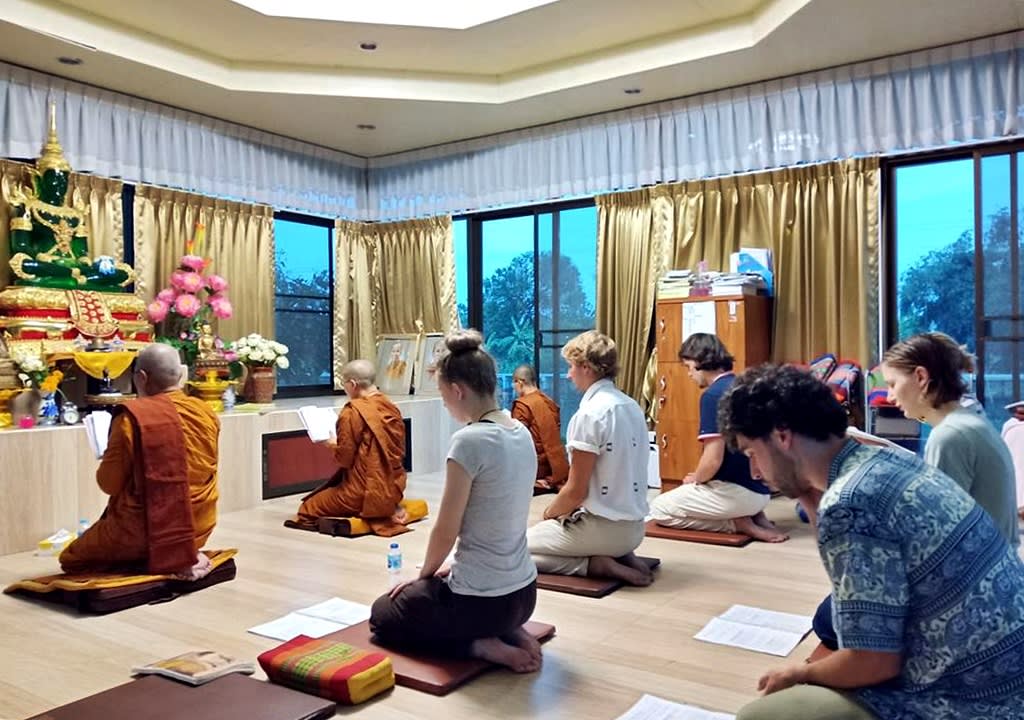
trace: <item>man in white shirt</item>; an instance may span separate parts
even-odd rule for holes
[[[654,580],[651,570],[633,554],[644,537],[644,519],[648,511],[646,473],[648,458],[648,429],[643,413],[637,403],[614,386],[613,380],[618,370],[615,342],[601,333],[590,331],[577,336],[564,346],[562,354],[569,364],[568,377],[583,394],[578,411],[569,422],[566,447],[570,455],[569,479],[545,511],[544,520],[530,529],[527,536],[529,548],[539,571],[544,573],[614,578],[632,585],[647,586]]]

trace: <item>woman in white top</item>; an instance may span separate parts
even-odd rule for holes
[[[370,619],[371,629],[384,644],[445,656],[482,658],[520,672],[535,672],[541,665],[540,644],[522,628],[533,612],[536,600],[536,569],[527,550],[526,532],[537,462],[531,434],[525,427],[502,412],[495,403],[496,373],[494,360],[481,348],[482,336],[471,330],[455,333],[445,338],[446,350],[438,362],[438,388],[451,417],[470,424],[453,434],[447,460],[443,496],[418,579],[401,583],[374,603]],[[443,564],[458,539],[458,545],[450,568]]]
[[[591,330],[572,339],[563,347],[562,354],[569,364],[568,377],[583,394],[579,408],[569,422],[566,447],[570,454],[569,478],[544,514],[544,521],[531,528],[528,534],[529,549],[540,572],[556,574],[614,578],[636,586],[648,586],[653,580],[651,569],[633,554],[645,535],[644,519],[648,511],[647,495],[648,431],[643,412],[635,401],[615,387],[613,380],[618,370],[616,345],[608,336]]]

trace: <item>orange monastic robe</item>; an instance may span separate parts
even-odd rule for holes
[[[403,466],[405,451],[405,428],[400,411],[382,392],[370,396],[350,400],[340,411],[336,427],[337,443],[335,454],[339,469],[331,480],[306,498],[299,508],[297,522],[314,527],[319,517],[359,517],[367,520],[391,518],[403,498],[406,482],[406,473]]]
[[[560,408],[554,401],[542,392],[538,390],[517,398],[513,404],[511,412],[513,418],[523,423],[529,430],[533,438],[537,457],[537,481],[544,481],[536,484],[537,489],[559,489],[568,479],[569,466],[564,446],[561,441],[560,428]]]
[[[111,497],[102,516],[60,555],[62,570],[69,573],[123,569],[132,570],[146,565],[150,548],[150,539],[147,528],[147,511],[144,495],[138,485],[141,480],[138,464],[136,430],[127,412],[122,412],[113,422],[106,450],[97,471],[97,481],[101,489]],[[179,417],[184,443],[180,462],[184,465],[196,551],[202,548],[216,525],[218,446],[220,425],[218,417],[205,402],[176,390],[165,394]]]

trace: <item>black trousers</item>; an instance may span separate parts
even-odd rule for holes
[[[495,636],[504,639],[530,619],[536,604],[536,583],[532,582],[523,588],[505,596],[487,597],[455,594],[441,578],[419,579],[409,585],[394,599],[385,594],[376,600],[371,609],[370,628],[382,644],[396,648],[449,657],[466,657],[474,640]]]

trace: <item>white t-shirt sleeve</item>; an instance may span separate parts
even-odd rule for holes
[[[572,426],[572,433],[567,437],[566,448],[572,450],[578,450],[594,454],[600,455],[608,439],[607,413],[596,414],[586,411],[582,411],[577,413]]]
[[[468,428],[456,432],[452,437],[451,443],[446,459],[456,461],[468,474],[472,478],[477,476],[481,469],[481,444]]]

